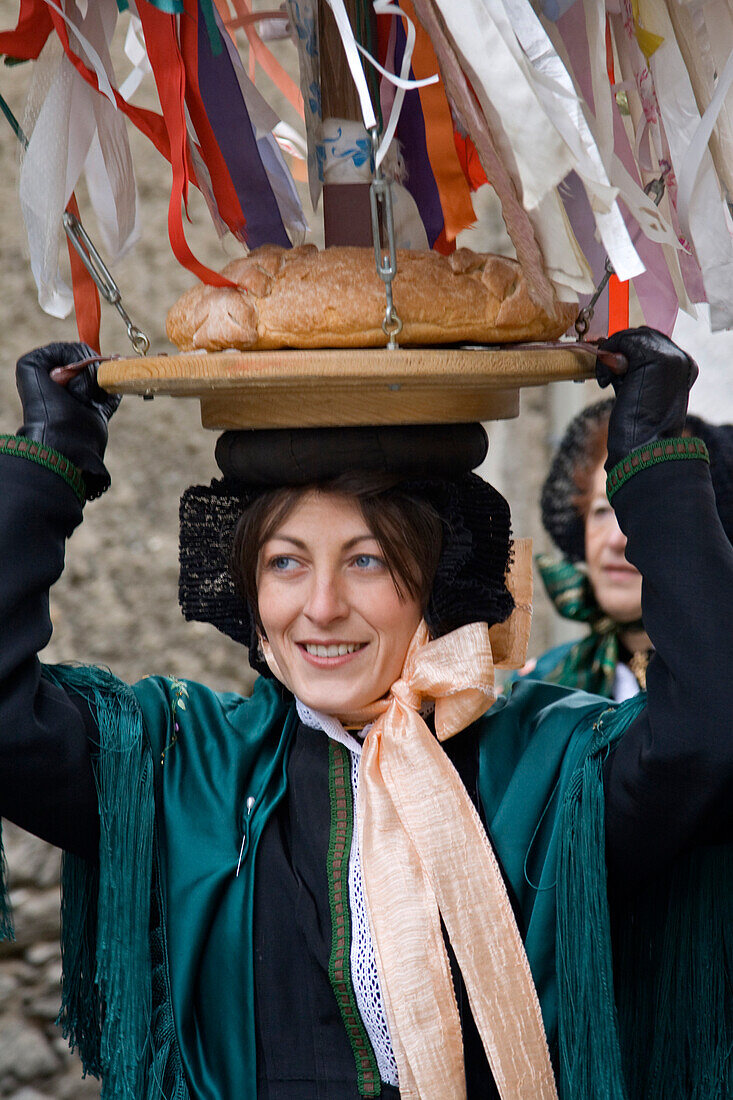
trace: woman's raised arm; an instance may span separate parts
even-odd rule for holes
[[[50,379],[51,370],[94,354],[83,344],[52,344],[29,353],[17,363],[17,380],[25,421],[16,436],[0,436],[0,718],[0,815],[62,848],[91,859],[96,857],[98,838],[97,802],[90,747],[97,734],[89,710],[80,698],[70,696],[42,676],[38,654],[51,638],[48,591],[62,573],[66,540],[81,521],[83,500],[104,491],[110,481],[102,460],[107,438],[107,422],[119,402],[97,387],[95,367],[89,366],[65,387]]]
[[[681,442],[688,390],[698,371],[693,361],[665,337],[649,329],[617,334],[604,345],[627,356],[630,371],[613,385],[618,393],[609,424],[608,469],[612,502],[628,540],[626,556],[643,574],[642,601],[644,627],[656,649],[647,672],[648,707],[622,738],[605,765],[607,852],[612,882],[622,890],[644,884],[683,850],[694,844],[720,842],[733,836],[733,549],[720,524],[707,462],[691,453],[692,441]],[[677,457],[670,459],[666,452],[672,445]]]

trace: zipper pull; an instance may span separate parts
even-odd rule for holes
[[[245,823],[245,827],[243,834],[237,866],[235,877],[239,876],[247,835],[247,823]],[[249,796],[245,801],[247,821],[255,804],[255,799],[253,796]]]

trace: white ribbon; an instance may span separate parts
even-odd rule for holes
[[[690,168],[685,171],[692,143],[701,125],[700,116],[689,77],[674,36],[674,32],[664,0],[646,0],[644,11],[644,25],[663,37],[663,43],[650,58],[650,65],[658,95],[664,128],[676,176],[689,172],[693,179],[686,186],[689,197],[686,218],[691,242],[701,269],[706,296],[710,305],[711,328],[715,330],[733,326],[733,244],[724,202],[711,155],[705,142],[697,167],[692,159]]]
[[[405,90],[422,87],[440,81],[437,74],[421,80],[412,80],[408,79],[416,38],[416,31],[413,21],[403,14],[398,3],[393,3],[388,0],[374,0],[374,14],[388,14],[403,18],[406,23],[406,42],[399,76],[384,69],[374,58],[367,54],[370,61],[385,78],[397,88],[390,113],[389,120],[376,155],[376,167],[380,166],[394,138],[404,101]]]
[[[343,0],[326,0],[333,13],[345,52],[348,65],[357,90],[364,124],[367,130],[371,131],[375,127],[377,122],[364,71],[360,58],[355,37]]]
[[[691,198],[702,166],[703,158],[707,152],[709,140],[728,93],[733,84],[733,51],[729,56],[723,72],[719,76],[715,91],[690,141],[685,158],[678,176],[677,207],[681,227],[685,236],[690,237],[689,218],[689,210]]]
[[[53,0],[44,0],[48,5],[61,16],[79,42],[97,78],[100,92],[107,97],[116,109],[115,96],[105,68],[96,50],[76,25]],[[80,13],[82,20],[86,18],[88,11]]]
[[[126,102],[130,100],[146,75],[152,74],[152,68],[148,58],[140,19],[136,16],[132,16],[128,25],[124,48],[125,53],[133,67],[131,71],[119,89],[120,95]]]
[[[617,190],[609,180],[601,150],[584,114],[582,105],[568,70],[532,8],[521,0],[503,0],[518,40],[546,91],[545,106],[555,127],[576,158],[575,171],[583,182],[602,242],[619,278],[628,279],[644,271],[644,266],[637,254],[616,201]],[[611,143],[605,142],[607,149],[613,153],[613,138],[611,121]],[[606,81],[606,99],[610,99]]]
[[[30,100],[43,97],[35,119],[27,120],[26,129],[30,136],[21,171],[20,200],[28,237],[31,265],[42,308],[54,316],[66,316],[72,307],[72,295],[58,274],[58,258],[62,235],[61,217],[82,172],[85,172],[90,200],[98,220],[102,244],[109,260],[118,259],[135,241],[137,234],[137,203],[133,169],[125,120],[114,104],[114,95],[100,94],[78,74],[53,35],[35,68]],[[88,5],[83,19],[77,7],[64,17],[89,62],[94,65],[100,87],[111,89],[112,67],[109,48],[118,15],[115,0],[100,0]]]
[[[575,158],[555,127],[546,105],[546,93],[538,88],[532,68],[519,43],[502,0],[435,0],[469,79],[486,117],[499,154],[504,164],[514,166],[513,174],[518,178],[520,196],[526,210],[531,211],[575,166]]]

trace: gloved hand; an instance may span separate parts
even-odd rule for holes
[[[597,361],[596,374],[600,386],[613,385],[616,397],[609,421],[607,470],[609,471],[633,450],[656,440],[681,436],[684,427],[690,389],[698,374],[697,364],[667,337],[654,329],[645,326],[619,332],[599,342],[599,348],[623,354],[628,360],[628,371],[623,375],[615,375],[604,365]]]
[[[32,439],[60,452],[82,471],[88,499],[96,498],[109,487],[110,478],[103,461],[108,435],[108,420],[119,405],[120,396],[107,394],[97,383],[97,364],[89,364],[64,386],[51,379],[50,372],[56,367],[69,365],[94,355],[94,350],[84,343],[64,343],[56,342],[31,351],[18,360],[16,368],[16,382],[22,405],[24,422],[17,434]]]

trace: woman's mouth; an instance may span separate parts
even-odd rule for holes
[[[618,564],[608,565],[603,567],[604,574],[609,578],[617,581],[626,582],[632,580],[636,580],[639,575],[637,570],[633,566]]]
[[[338,642],[326,643],[310,642],[298,642],[297,645],[308,662],[319,667],[338,667],[352,660],[354,656],[366,647],[367,643],[361,642]]]

